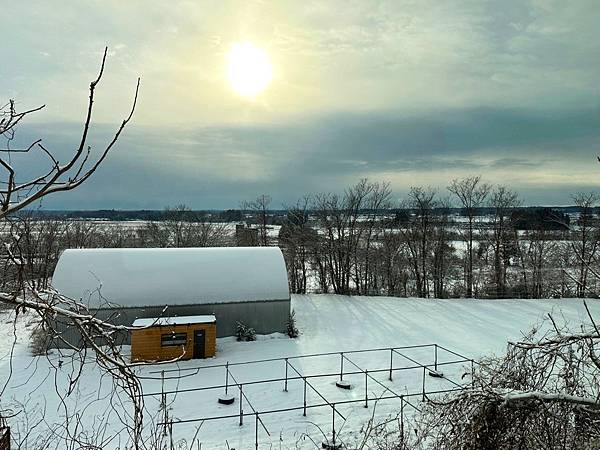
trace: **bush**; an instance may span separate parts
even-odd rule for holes
[[[29,344],[32,355],[37,356],[42,356],[47,354],[50,347],[51,341],[51,336],[48,330],[40,323],[33,331],[30,337],[30,344]]]
[[[237,329],[236,332],[237,341],[256,341],[256,333],[254,329],[245,325],[244,323],[238,321],[236,324]]]
[[[505,355],[488,357],[475,368],[471,388],[454,392],[423,405],[419,418],[421,436],[428,436],[432,447],[452,450],[517,449],[600,449],[600,413],[598,401],[599,392],[600,366],[596,355],[600,346],[600,332],[588,310],[590,324],[583,324],[579,327],[570,327],[566,324],[560,325],[549,315],[550,324],[541,324],[524,336],[519,342],[509,343]]]
[[[292,310],[286,322],[286,328],[285,333],[291,338],[297,338],[300,334],[298,329],[296,325],[295,311],[293,310]]]

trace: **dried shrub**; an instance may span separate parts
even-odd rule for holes
[[[298,337],[300,333],[296,325],[296,321],[295,312],[296,311],[292,310],[286,322],[286,326],[285,333],[291,338],[296,338]]]
[[[236,324],[236,335],[237,341],[256,341],[256,334],[255,330],[251,327],[249,327],[243,323],[238,321]]]
[[[425,404],[420,419],[420,433],[427,436],[431,448],[458,449],[600,449],[600,360],[597,355],[600,334],[590,313],[591,325],[582,325],[580,332],[573,333],[566,325],[558,327],[551,315],[546,327],[533,329],[521,342],[509,343],[506,354],[481,361],[473,376],[472,384],[464,390]]]
[[[29,345],[31,352],[34,356],[42,356],[47,355],[50,347],[51,341],[51,334],[47,328],[40,323],[36,326],[32,332]]]

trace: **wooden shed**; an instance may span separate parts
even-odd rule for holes
[[[132,325],[139,328],[131,331],[131,361],[164,361],[178,358],[183,359],[192,359],[214,357],[216,352],[216,319],[214,315],[202,315],[198,316],[189,316],[136,319]]]

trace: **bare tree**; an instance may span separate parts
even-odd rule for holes
[[[436,191],[431,188],[415,187],[411,187],[409,191],[408,199],[404,207],[410,211],[412,215],[405,227],[401,229],[405,238],[405,243],[409,251],[409,259],[416,285],[417,296],[425,298],[430,296],[431,261],[433,242],[433,212],[436,205]]]
[[[0,134],[6,141],[6,146],[0,149],[0,153],[6,154],[40,152],[48,158],[51,167],[47,172],[25,181],[20,181],[15,170],[6,158],[0,158],[0,164],[5,170],[6,180],[0,188],[0,219],[18,211],[51,194],[72,190],[84,183],[97,169],[104,160],[133,116],[139,88],[139,78],[136,88],[133,103],[129,113],[110,140],[95,160],[90,160],[91,154],[91,147],[87,145],[88,133],[91,125],[94,100],[96,89],[101,80],[104,71],[107,53],[105,49],[98,77],[90,83],[88,105],[82,133],[76,150],[66,163],[62,163],[56,159],[53,152],[45,147],[41,139],[37,139],[25,148],[13,149],[10,144],[14,138],[17,125],[26,117],[42,109],[44,106],[19,112],[15,108],[15,100],[10,100],[5,106],[0,108]]]
[[[473,297],[473,245],[475,237],[475,222],[477,211],[484,203],[491,190],[491,185],[482,182],[480,176],[474,176],[461,179],[454,179],[447,189],[457,197],[468,219],[466,238],[467,249],[466,284],[466,297]]]
[[[569,258],[564,255],[562,242],[565,237],[563,231],[551,229],[543,214],[536,213],[529,217],[526,229],[521,232],[515,227],[513,231],[513,240],[515,247],[515,266],[519,271],[519,282],[513,283],[511,295],[528,298],[542,298],[550,296],[564,296],[566,293],[565,289],[566,285],[563,279],[563,286],[558,291],[552,286],[554,282],[553,273],[562,273],[562,268],[569,263]],[[521,210],[519,216],[523,214]]]
[[[575,264],[578,268],[576,288],[577,296],[581,298],[588,294],[588,277],[590,268],[595,260],[599,242],[599,232],[597,224],[597,218],[594,217],[594,208],[598,202],[599,198],[597,194],[593,193],[577,193],[572,197],[576,205],[580,210],[579,218],[572,230],[574,235],[571,241],[571,247],[576,258]]]
[[[138,232],[141,247],[158,248],[165,248],[171,246],[172,241],[169,229],[159,221],[148,221]]]
[[[166,207],[163,213],[163,219],[146,223],[138,232],[141,247],[156,247],[160,248],[173,247],[179,248],[184,247],[216,247],[226,245],[229,233],[225,224],[208,221],[206,216],[194,211],[184,204],[173,207]]]
[[[432,237],[433,243],[432,273],[434,292],[434,298],[446,298],[448,295],[448,289],[447,284],[455,262],[455,249],[451,243],[452,235],[452,221],[449,213],[451,205],[448,198],[443,198],[439,200],[434,222]]]
[[[75,220],[67,222],[64,237],[64,248],[89,248],[100,247],[97,241],[97,237],[100,231],[99,226],[92,221],[86,221]]]
[[[166,207],[164,211],[164,219],[162,223],[163,227],[166,229],[169,242],[166,246],[179,248],[180,247],[190,247],[193,236],[193,221],[192,212],[190,208],[183,204],[181,204],[174,207]]]
[[[377,248],[376,259],[378,263],[377,272],[380,279],[379,283],[384,294],[392,296],[403,296],[405,297],[409,295],[408,287],[409,277],[409,253],[404,242],[405,238],[402,233],[402,229],[407,226],[408,216],[396,210],[394,215],[383,221]]]
[[[351,256],[349,252],[349,213],[342,200],[337,194],[316,194],[313,199],[313,208],[320,228],[324,234],[319,247],[320,261],[326,275],[320,279],[331,283],[332,290],[336,293],[349,293],[349,287]]]
[[[87,110],[79,143],[71,156],[64,162],[59,161],[55,152],[45,146],[40,138],[25,148],[12,148],[12,143],[19,124],[32,113],[40,110],[44,106],[24,111],[17,111],[13,100],[0,109],[0,134],[6,141],[0,152],[7,157],[0,158],[0,165],[5,169],[5,179],[0,188],[0,220],[5,222],[9,216],[30,206],[49,195],[77,188],[94,174],[114,146],[132,117],[135,109],[139,88],[139,78],[130,110],[113,135],[95,158],[87,141],[91,123],[96,90],[103,76],[108,49],[105,49],[98,75],[90,84]],[[124,393],[132,404],[132,411],[118,416],[130,433],[131,447],[140,448],[142,442],[143,402],[141,395],[141,384],[135,373],[135,369],[121,354],[115,339],[118,332],[126,331],[127,327],[118,327],[94,317],[82,302],[68,298],[51,289],[41,289],[21,275],[16,284],[0,292],[0,302],[13,308],[15,320],[26,309],[35,313],[47,327],[57,320],[66,321],[79,332],[93,353],[96,362],[110,376],[115,386],[114,396]],[[30,155],[37,151],[48,159],[50,168],[40,175],[24,180],[11,164],[11,155],[18,153]],[[82,436],[78,421],[65,410],[65,422],[62,426],[65,438],[72,443]],[[6,246],[6,251],[11,264],[22,274],[24,269],[24,263],[18,247]],[[82,371],[76,370],[71,373],[66,394],[56,392],[62,398],[75,390]],[[71,348],[76,351],[70,355],[82,365],[87,359],[87,350],[79,348]],[[91,443],[80,442],[80,446],[90,448]],[[0,392],[0,397],[8,385],[8,380]],[[2,409],[0,416],[7,416]],[[99,341],[106,345],[101,349]]]
[[[366,179],[362,179],[356,184],[345,190],[343,196],[331,193],[314,195],[312,208],[315,214],[319,226],[323,234],[320,247],[322,259],[320,261],[327,272],[327,277],[330,282],[335,293],[342,294],[348,294],[352,292],[365,293],[372,287],[369,280],[374,280],[371,272],[373,239],[376,229],[381,222],[376,221],[373,211],[379,208],[385,208],[390,199],[389,185],[370,182]]]
[[[51,218],[37,218],[34,213],[27,211],[13,217],[5,218],[5,223],[10,224],[7,243],[14,253],[18,253],[18,257],[21,264],[21,275],[36,289],[48,289],[49,280],[58,260],[62,247],[62,243],[66,227],[66,222]]]
[[[491,242],[493,250],[493,282],[495,290],[495,296],[499,298],[504,298],[507,294],[507,270],[510,260],[510,243],[514,235],[512,231],[512,219],[514,211],[521,203],[518,197],[518,194],[510,190],[505,186],[497,186],[491,193],[489,203],[490,208],[492,208],[493,214],[492,219]]]
[[[241,207],[244,210],[249,211],[254,215],[259,227],[259,241],[261,246],[268,246],[268,214],[270,205],[272,200],[270,196],[265,194],[262,194],[255,199],[250,201],[243,201]]]
[[[384,225],[381,214],[389,209],[391,205],[391,192],[389,183],[370,182],[364,184],[368,192],[362,212],[362,217],[358,225],[360,233],[356,245],[354,255],[354,282],[357,293],[365,295],[378,293],[379,287],[377,282],[375,257],[376,253],[376,244],[380,240]]]
[[[308,206],[310,203],[310,197],[305,197],[294,206],[288,208],[288,212],[279,232],[279,244],[283,251],[285,257],[290,287],[291,292],[303,294],[307,292],[309,272],[311,266],[310,261],[310,256],[316,245],[318,238],[317,233],[309,224],[309,215]]]
[[[99,226],[94,239],[98,247],[103,248],[128,248],[139,247],[139,238],[137,230],[121,223],[106,223]]]

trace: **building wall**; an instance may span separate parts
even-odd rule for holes
[[[145,318],[175,316],[186,316],[214,314],[216,318],[217,330],[217,337],[234,336],[236,332],[236,323],[239,321],[250,327],[254,328],[258,334],[267,334],[275,332],[283,332],[290,313],[290,299],[284,300],[205,304],[185,305],[170,306],[163,312],[164,307],[107,308],[92,311],[99,319],[107,320],[116,325],[130,326],[136,318]],[[79,346],[83,340],[78,332],[70,325],[58,321],[55,325],[55,329],[60,333],[62,338],[74,345]],[[130,344],[130,337],[128,332],[123,332],[118,340],[118,344]],[[54,340],[54,347],[67,347],[64,343],[59,340]]]
[[[205,330],[205,357],[211,357],[215,356],[216,350],[216,324],[187,324],[185,325],[173,325],[155,326],[131,331],[131,358],[132,362],[139,361],[161,361],[179,358],[182,359],[189,359],[193,358],[194,350],[194,332],[197,330]],[[163,347],[161,344],[161,336],[168,333],[187,333],[187,343],[183,348],[180,346],[169,346]]]

